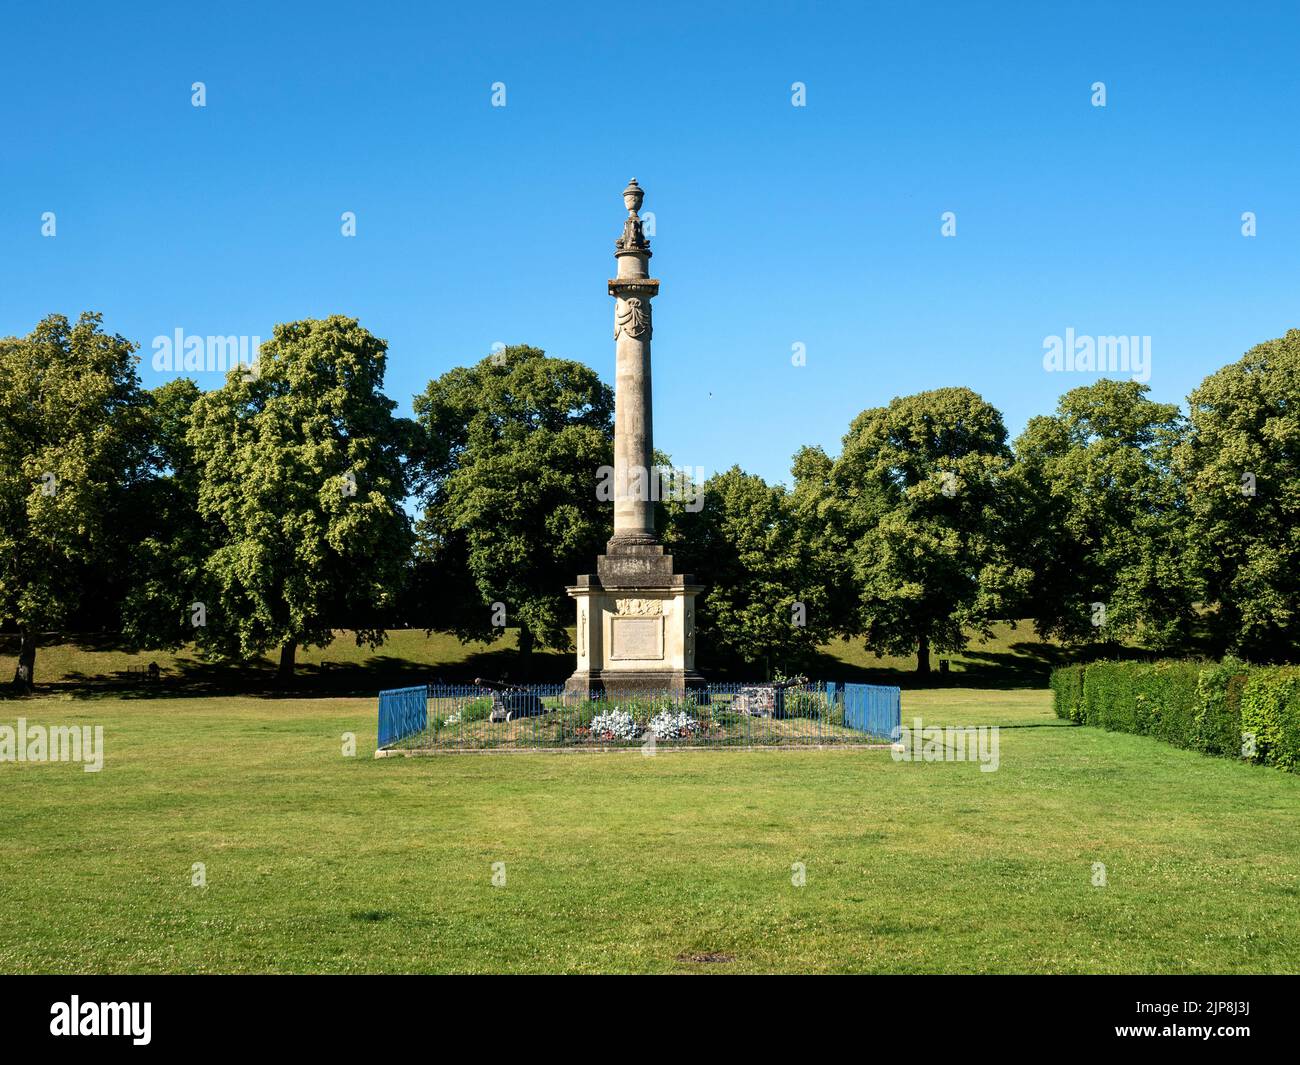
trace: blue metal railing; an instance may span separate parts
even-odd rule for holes
[[[844,689],[844,723],[846,727],[882,738],[893,738],[897,734],[893,731],[901,725],[901,693],[900,688],[861,684],[845,684]]]
[[[383,748],[389,746],[408,736],[422,732],[427,728],[428,686],[420,686],[379,692],[378,732],[378,747]]]

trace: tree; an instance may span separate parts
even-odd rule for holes
[[[147,442],[146,475],[134,482],[123,496],[123,506],[115,522],[121,546],[114,569],[123,584],[114,601],[120,602],[122,635],[128,646],[139,648],[175,648],[193,639],[190,608],[206,556],[215,545],[198,509],[199,468],[187,437],[193,411],[202,393],[191,378],[178,378],[146,393]]]
[[[1217,607],[1208,617],[1220,646],[1254,660],[1294,660],[1300,656],[1296,630],[1300,617],[1300,330],[1290,330],[1282,337],[1255,346],[1238,361],[1207,377],[1189,398],[1190,433],[1177,449],[1176,468],[1185,480],[1189,513],[1188,558],[1206,603]]]
[[[917,653],[917,673],[929,672],[931,651],[958,651],[965,647],[968,629],[988,633],[990,620],[1007,616],[1011,604],[1027,588],[1031,572],[1012,558],[1008,546],[1014,510],[1007,480],[1011,458],[1000,413],[967,388],[947,388],[894,399],[888,407],[865,410],[853,421],[828,479],[837,521],[843,528],[858,594],[845,634],[864,636],[868,647],[879,653]]]
[[[612,507],[597,496],[601,469],[612,465],[613,394],[591,369],[576,362],[547,357],[542,350],[517,344],[468,367],[459,367],[432,381],[413,404],[422,430],[419,484],[424,510],[417,532],[426,585],[439,588],[438,601],[427,604],[424,625],[456,633],[463,640],[496,640],[506,622],[519,625],[520,655],[526,657],[534,643],[567,650],[573,610],[563,588],[590,567],[612,532]]]
[[[1054,415],[1033,418],[1015,444],[1017,480],[1025,497],[1021,557],[1036,559],[1027,607],[1040,634],[1070,641],[1136,639],[1156,648],[1175,647],[1187,639],[1194,601],[1183,564],[1185,531],[1183,494],[1170,461],[1185,424],[1176,405],[1155,403],[1146,398],[1148,386],[1132,381],[1101,380],[1064,394]]]
[[[829,630],[824,588],[810,540],[796,520],[791,496],[783,487],[767,485],[762,478],[735,467],[704,482],[700,508],[691,511],[676,501],[665,509],[669,515],[663,538],[679,569],[691,573],[707,587],[699,602],[697,632],[701,654],[710,661],[729,660],[747,665],[761,664],[768,675],[775,664],[788,673],[809,662]]]
[[[804,446],[795,454],[791,469],[795,484],[788,500],[808,572],[814,576],[819,600],[817,630],[823,641],[835,634],[855,631],[860,594],[855,578],[849,499],[841,496],[835,481],[835,464],[820,447]]]
[[[34,682],[38,633],[61,626],[80,603],[86,571],[109,557],[116,532],[109,519],[127,484],[138,475],[142,452],[142,400],[131,342],[102,330],[102,315],[86,312],[73,325],[62,315],[47,316],[28,337],[0,339],[0,584],[0,618],[18,627],[21,643],[13,685],[29,691]]]
[[[336,626],[353,628],[358,645],[378,646],[385,639],[385,612],[397,594],[410,548],[410,523],[402,507],[408,485],[404,457],[412,427],[392,414],[395,404],[382,393],[387,345],[348,317],[277,324],[254,369],[232,369],[223,387],[198,397],[185,438],[197,471],[198,504],[212,547],[198,567],[190,618],[199,647],[225,657],[248,657],[279,648],[279,680],[291,679],[298,646],[328,646]]]

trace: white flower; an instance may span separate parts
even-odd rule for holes
[[[668,711],[663,711],[653,716],[648,725],[648,730],[654,733],[658,739],[683,739],[687,738],[700,728],[699,722],[683,711],[675,713]]]
[[[635,739],[639,731],[631,714],[621,710],[611,710],[593,717],[590,727],[591,735],[598,738],[608,738],[627,740]]]

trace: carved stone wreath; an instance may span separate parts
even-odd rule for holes
[[[635,339],[645,336],[649,339],[652,335],[651,310],[649,303],[638,297],[632,296],[624,299],[616,307],[614,338],[616,340],[624,333]]]
[[[662,601],[657,599],[629,598],[616,600],[616,607],[618,615],[651,616],[660,615],[662,611]]]

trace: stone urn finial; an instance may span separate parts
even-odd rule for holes
[[[644,196],[643,190],[639,187],[636,179],[632,178],[627,186],[623,191],[624,202],[629,212],[629,216],[635,217],[642,204]]]

